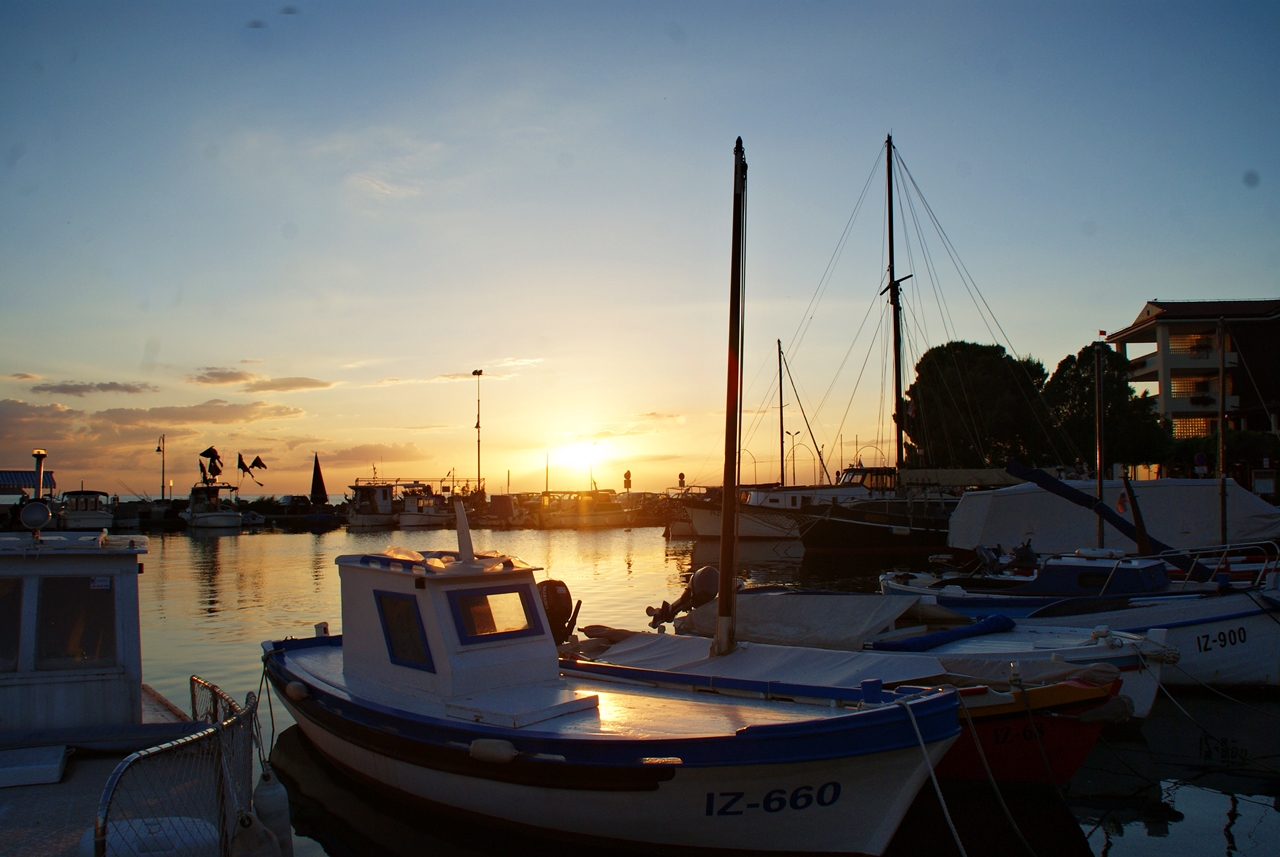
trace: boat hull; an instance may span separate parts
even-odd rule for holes
[[[848,506],[829,506],[819,513],[811,507],[798,526],[806,552],[837,554],[860,553],[883,553],[888,554],[929,553],[947,549],[948,516],[955,502],[894,500],[868,500]]]
[[[928,773],[921,750],[915,747],[833,761],[670,769],[671,777],[639,790],[576,789],[567,795],[566,789],[480,778],[426,767],[334,734],[281,694],[281,699],[312,743],[331,761],[369,783],[412,799],[557,834],[683,848],[824,853],[882,854]],[[929,745],[930,760],[936,765],[953,742],[949,740]],[[905,783],[901,788],[885,790],[884,782]]]
[[[737,535],[739,539],[795,540],[801,536],[794,519],[787,513],[743,505],[739,507]],[[719,539],[721,534],[721,509],[711,504],[700,504],[686,503],[686,510],[696,538]]]
[[[383,528],[395,526],[399,516],[394,513],[362,513],[348,512],[347,517],[347,524],[353,527]]]
[[[399,514],[399,527],[406,528],[424,529],[433,528],[447,528],[453,524],[455,516],[451,514],[409,512],[405,511]]]
[[[217,511],[215,512],[199,512],[191,513],[188,519],[188,527],[200,529],[216,529],[239,528],[243,522],[240,512],[228,511]]]

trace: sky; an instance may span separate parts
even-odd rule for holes
[[[491,492],[600,488],[662,490],[678,481],[719,484],[722,452],[734,139],[742,136],[749,166],[743,480],[778,478],[777,341],[782,340],[792,377],[785,390],[786,456],[800,483],[813,480],[817,449],[832,464],[889,459],[892,387],[886,358],[884,141],[888,132],[920,195],[897,202],[897,275],[915,274],[904,288],[907,361],[952,338],[995,343],[1053,366],[1104,331],[1127,327],[1148,300],[1280,296],[1280,6],[1263,3],[472,3],[7,2],[0,17],[0,468],[29,469],[31,448],[45,447],[60,487],[157,496],[161,483],[157,439],[165,435],[167,475],[180,497],[198,477],[197,453],[213,444],[228,462],[260,455],[269,467],[245,493],[305,493],[316,452],[335,497],[357,476],[476,478],[476,376],[480,377],[481,470]]]

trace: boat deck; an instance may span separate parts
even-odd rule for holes
[[[559,735],[670,739],[697,738],[732,735],[744,727],[823,720],[850,715],[848,708],[819,704],[784,703],[745,696],[723,696],[616,681],[573,678],[547,683],[541,690],[545,696],[567,690],[580,699],[595,695],[599,705],[516,726],[538,732],[551,731]],[[504,710],[513,696],[499,690],[445,701],[432,693],[347,677],[343,672],[343,653],[340,645],[289,652],[286,664],[291,671],[306,674],[313,682],[337,696],[361,702],[372,702],[414,717],[455,718],[461,723],[472,720],[464,713],[473,709]],[[521,685],[518,696],[526,702],[538,695],[539,688]]]
[[[38,855],[46,857],[78,857],[80,837],[93,827],[95,814],[108,778],[127,754],[74,752],[68,757],[62,780],[56,783],[0,788],[0,855]],[[171,702],[144,684],[143,701],[143,723],[169,723],[190,719]]]

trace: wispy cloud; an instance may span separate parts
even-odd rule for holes
[[[82,397],[89,393],[102,392],[118,392],[130,394],[149,393],[159,392],[160,388],[146,382],[104,382],[92,383],[69,381],[64,382],[39,384],[31,387],[32,393],[42,393],[66,395],[78,397]]]
[[[265,361],[261,359],[249,358],[245,358],[238,361],[242,364],[261,364],[265,362]]]
[[[134,408],[122,408],[100,411],[93,414],[94,418],[121,425],[151,424],[156,425],[231,424],[256,422],[262,420],[284,419],[300,416],[306,413],[302,409],[260,401],[246,404],[232,403],[217,398],[197,405],[158,407],[146,409]]]
[[[347,177],[346,182],[348,186],[356,190],[377,198],[391,199],[415,197],[421,195],[421,188],[414,182],[397,182],[387,177],[371,173],[358,173]]]
[[[11,373],[8,377],[21,381],[41,380],[41,376],[28,373]]]
[[[383,461],[400,462],[429,460],[432,456],[418,449],[415,443],[411,441],[403,444],[363,444],[326,454],[324,458],[325,463],[375,463]]]
[[[325,389],[333,387],[336,383],[303,377],[287,377],[273,379],[267,378],[259,379],[249,383],[240,390],[244,392],[286,392],[302,390]]]
[[[449,428],[451,427],[449,426],[441,424],[442,425],[426,425],[406,426],[398,427],[403,430],[416,431],[431,431]]]
[[[329,439],[315,436],[292,436],[294,437],[283,438],[286,448],[291,451],[303,446],[314,446],[325,442]]]
[[[499,368],[511,368],[536,365],[543,362],[543,358],[507,358],[495,365]]]
[[[197,374],[187,376],[187,380],[193,383],[205,385],[222,385],[252,382],[259,377],[249,371],[219,367],[202,367],[197,370]]]
[[[415,384],[426,383],[427,379],[409,379],[393,377],[388,377],[369,385],[364,385],[370,387],[377,387],[410,384]]]

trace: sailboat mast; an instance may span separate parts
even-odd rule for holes
[[[777,342],[778,370],[779,398],[779,437],[780,459],[780,487],[786,487],[785,425],[784,408],[783,360],[780,338]]]
[[[736,550],[738,498],[737,473],[739,432],[738,423],[742,330],[742,275],[744,256],[743,230],[745,217],[747,165],[742,140],[738,137],[734,152],[735,159],[732,228],[732,242],[725,439],[720,551],[720,560],[716,634],[711,650],[711,655],[726,655],[735,649]]]
[[[901,358],[901,310],[899,288],[899,282],[895,276],[894,253],[894,226],[893,147],[891,133],[886,139],[886,180],[888,227],[888,288],[890,301],[892,308],[895,395],[893,417],[895,425],[896,447],[896,465],[900,470],[903,464],[902,385]]]

